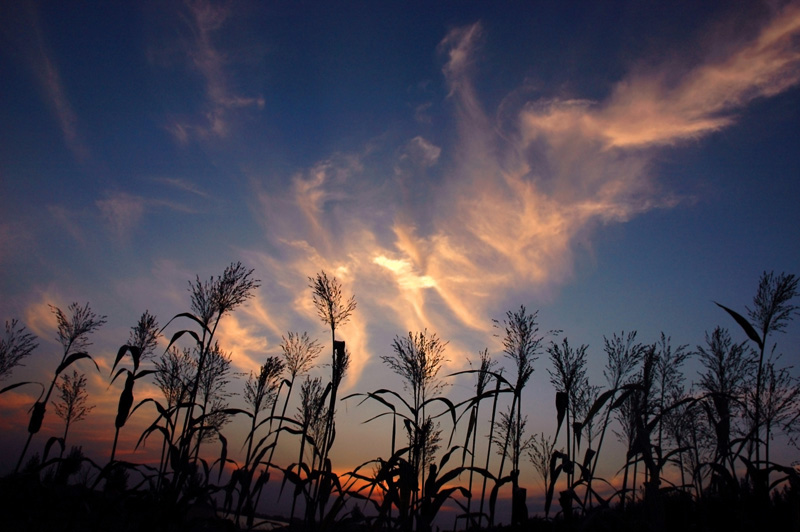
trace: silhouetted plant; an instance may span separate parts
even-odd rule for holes
[[[586,487],[582,504],[583,508],[592,507],[594,497],[591,486],[593,480],[591,470],[592,462],[597,451],[594,446],[595,441],[599,436],[601,428],[597,423],[595,414],[590,415],[592,409],[599,399],[601,388],[590,384],[588,377],[584,376],[581,381],[576,387],[576,391],[570,404],[574,414],[573,430],[576,444],[576,451],[573,455],[581,472],[580,482],[586,482]],[[578,462],[581,445],[584,440],[586,447],[583,457],[582,462]]]
[[[481,500],[479,511],[479,515],[483,516],[486,490],[488,480],[492,476],[488,473],[492,449],[492,443],[494,440],[494,431],[496,424],[496,420],[498,404],[500,393],[512,391],[512,386],[502,375],[502,367],[498,372],[492,373],[495,383],[495,387],[492,393],[492,412],[489,424],[489,433],[487,439],[487,445],[485,463],[484,468],[487,472],[482,483]],[[494,506],[491,506],[488,518],[488,524],[491,526],[494,522]],[[495,478],[495,490],[499,487],[499,479]],[[501,388],[504,384],[506,388]]]
[[[230,421],[229,414],[226,410],[228,406],[227,399],[229,395],[226,390],[229,380],[231,361],[231,354],[223,352],[217,341],[216,341],[206,354],[205,368],[200,378],[199,385],[199,399],[198,406],[204,418],[202,423],[198,425],[194,454],[196,459],[199,454],[200,445],[215,440],[219,434],[222,427]],[[199,356],[194,360],[199,368]]]
[[[800,379],[793,377],[787,367],[776,367],[777,357],[767,361],[764,366],[763,375],[763,385],[760,398],[760,408],[761,416],[764,427],[764,461],[768,469],[771,467],[770,452],[771,443],[776,433],[781,432],[790,435],[797,430],[797,426],[800,413]],[[765,474],[768,483],[769,481],[769,470]]]
[[[536,320],[538,312],[528,314],[525,307],[521,306],[518,311],[508,311],[505,319],[501,322],[495,321],[495,326],[503,329],[504,335],[502,341],[505,355],[513,361],[516,368],[515,381],[512,385],[513,396],[510,413],[512,417],[511,421],[516,426],[506,434],[513,437],[512,441],[506,440],[498,476],[499,480],[503,478],[503,466],[505,459],[505,449],[511,442],[511,455],[512,469],[510,476],[512,484],[512,497],[518,498],[521,492],[518,483],[520,460],[523,452],[522,445],[522,430],[523,418],[521,408],[522,391],[529,380],[534,371],[533,364],[540,355],[544,338],[540,333]],[[512,525],[521,522],[521,517],[517,514],[524,504],[524,499],[522,504],[512,504]]]
[[[534,362],[543,349],[534,314],[510,311],[502,323],[504,352],[515,364],[510,379],[494,369],[487,350],[480,352],[480,366],[456,373],[476,375],[474,395],[456,405],[440,393],[444,342],[426,332],[397,337],[384,363],[404,380],[404,393],[384,389],[350,395],[380,403],[385,410],[365,422],[388,416],[392,418],[391,456],[367,461],[350,472],[337,476],[328,457],[335,435],[336,395],[348,368],[349,353],[335,333],[355,309],[355,300],[344,301],[338,282],[322,273],[312,280],[315,308],[331,330],[333,344],[330,381],[306,378],[300,390],[300,408],[293,418],[285,417],[296,377],[305,375],[322,348],[305,333],[282,337],[283,358],[271,357],[244,383],[244,409],[228,407],[226,388],[230,361],[213,334],[222,316],[247,299],[257,283],[236,263],[220,277],[191,283],[192,312],[176,315],[194,324],[174,334],[152,370],[141,368],[157,343],[158,326],[151,315],[144,313],[126,345],[120,348],[111,370],[112,381],[127,376],[118,407],[111,463],[101,470],[78,449],[66,457],[51,457],[57,444],[63,454],[70,425],[81,418],[79,397],[85,393],[86,378],[75,371],[63,373],[74,362],[89,357],[87,335],[106,321],[85,307],[71,306],[72,318],[55,308],[63,354],[55,379],[34,407],[22,461],[33,434],[39,430],[50,395],[55,386],[64,401],[53,400],[57,414],[65,420],[64,437],[51,437],[26,474],[0,479],[0,499],[19,487],[35,501],[56,486],[59,494],[72,494],[68,479],[84,467],[83,507],[94,512],[99,503],[124,512],[170,516],[169,527],[195,527],[185,517],[188,507],[223,492],[228,515],[247,515],[247,527],[253,529],[255,512],[281,432],[300,436],[298,461],[283,468],[283,485],[293,485],[292,520],[298,497],[304,499],[306,526],[321,530],[346,527],[429,532],[444,502],[451,498],[471,527],[483,526],[485,485],[493,481],[487,520],[492,525],[501,487],[512,485],[512,524],[526,522],[525,491],[519,484],[520,455],[524,455],[543,479],[546,518],[558,483],[562,513],[549,528],[568,529],[663,529],[741,525],[745,527],[762,518],[767,526],[792,522],[773,513],[797,507],[800,481],[796,468],[771,462],[777,434],[786,433],[794,445],[800,424],[800,382],[768,342],[772,332],[782,330],[797,311],[795,276],[764,274],[747,319],[723,306],[759,349],[750,351],[746,342],[736,344],[725,329],[717,328],[697,350],[700,377],[687,394],[681,369],[690,354],[683,346],[673,347],[666,334],[649,347],[637,343],[635,333],[605,339],[607,389],[591,386],[586,376],[586,346],[575,349],[566,341],[549,344],[550,378],[556,392],[556,432],[527,437],[520,393],[532,375]],[[159,417],[142,434],[136,447],[155,431],[164,436],[159,468],[114,460],[119,430],[138,408],[153,403]],[[627,447],[621,488],[595,475],[606,430],[617,429]],[[19,363],[8,354],[33,351],[36,339],[12,320],[0,342],[0,379]],[[240,464],[229,457],[221,426],[238,413],[251,419]],[[485,467],[475,467],[482,401],[493,399]],[[133,382],[152,373],[165,398],[146,398],[133,407]],[[439,462],[434,459],[444,441],[438,418],[449,415],[453,423],[446,451]],[[215,462],[200,455],[200,444],[218,438],[223,448]],[[472,488],[475,473],[485,478],[480,509],[474,511]],[[214,486],[209,474],[219,466],[219,482],[226,464],[234,464],[228,482]],[[462,445],[450,446],[462,419],[469,419]],[[664,470],[675,463],[682,478],[677,486]],[[490,455],[501,454],[497,476],[489,472]],[[498,397],[511,391],[512,402],[498,413]],[[455,485],[462,474],[469,473],[468,489]],[[397,449],[397,423],[406,434]],[[194,340],[190,348],[177,345],[180,338]],[[511,474],[503,475],[505,460],[511,461]],[[359,500],[375,512],[361,513]],[[91,493],[105,480],[105,493]],[[460,454],[460,466],[446,468]],[[633,487],[629,487],[628,468],[633,470]],[[131,366],[119,367],[130,353]],[[612,495],[595,486],[610,485]],[[558,438],[566,422],[566,438]],[[285,360],[289,378],[282,378]],[[139,490],[148,483],[153,493]],[[621,426],[610,424],[615,415]]]
[[[699,423],[698,416],[701,415],[699,403],[686,401],[689,397],[681,384],[669,390],[669,402],[678,406],[667,413],[664,420],[666,436],[680,452],[678,452],[678,466],[681,477],[681,489],[686,490],[690,487],[695,490],[695,497],[699,497],[701,489],[698,476],[695,472],[698,472],[702,462],[700,458],[698,429]],[[686,474],[690,474],[691,484],[687,484]]]
[[[118,403],[118,410],[115,422],[115,434],[112,446],[110,461],[114,462],[120,429],[125,425],[134,401],[133,388],[136,380],[158,372],[155,370],[147,370],[139,371],[140,364],[144,361],[152,358],[160,335],[157,319],[146,310],[135,326],[131,328],[128,343],[120,348],[111,370],[112,374],[125,355],[129,352],[133,363],[133,369],[121,368],[111,380],[112,384],[121,375],[126,375],[126,381]]]
[[[65,421],[65,428],[63,438],[63,445],[66,446],[66,442],[69,429],[72,424],[83,420],[96,406],[87,404],[88,398],[88,394],[86,390],[87,382],[85,375],[74,370],[71,376],[66,373],[61,376],[61,380],[56,385],[59,393],[56,400],[52,401],[57,416]]]
[[[769,473],[763,474],[758,471],[761,466],[761,446],[765,441],[762,437],[762,412],[765,360],[768,338],[773,332],[782,332],[800,308],[791,301],[798,295],[798,279],[795,275],[782,273],[776,276],[773,272],[763,272],[760,278],[757,292],[753,300],[753,308],[747,307],[747,313],[750,321],[734,311],[718,303],[717,304],[732,316],[758,348],[758,359],[756,369],[755,394],[748,394],[753,412],[749,437],[748,456],[752,458],[753,448],[755,453],[755,465],[757,475],[762,478],[752,479],[763,498],[768,496]]]
[[[191,349],[187,348],[180,349],[174,345],[165,351],[159,359],[154,362],[156,369],[155,380],[157,385],[164,397],[167,409],[172,409],[185,400],[188,392],[188,387],[193,371],[193,365],[191,355]]]
[[[608,385],[607,390],[599,395],[586,418],[594,417],[605,405],[605,412],[596,453],[592,462],[587,488],[591,491],[592,481],[595,475],[606,433],[613,412],[620,407],[630,393],[631,389],[623,390],[624,386],[630,384],[631,377],[643,355],[645,347],[635,341],[637,333],[634,331],[627,334],[623,332],[619,335],[613,334],[611,339],[604,337],[604,350],[607,356],[607,360],[603,373]]]
[[[393,355],[381,356],[381,360],[396,374],[402,378],[404,388],[411,396],[410,405],[410,418],[405,425],[409,443],[409,453],[408,460],[417,476],[421,476],[424,485],[424,468],[432,463],[434,458],[432,454],[439,447],[434,441],[439,440],[440,430],[434,428],[431,416],[425,411],[429,400],[439,395],[445,385],[438,375],[446,359],[443,353],[447,343],[438,338],[435,333],[429,334],[426,330],[418,333],[409,332],[407,336],[396,336],[392,343]]]
[[[637,386],[628,399],[633,431],[632,443],[627,454],[628,462],[637,456],[636,465],[640,460],[644,465],[644,487],[646,516],[653,524],[655,530],[662,530],[664,521],[663,506],[660,495],[661,471],[665,463],[662,459],[661,449],[654,448],[652,435],[663,414],[664,409],[659,413],[657,402],[658,395],[656,370],[658,362],[658,355],[655,344],[644,349],[639,375],[636,381]],[[635,495],[637,476],[634,468],[633,491]]]
[[[259,414],[269,409],[274,410],[281,376],[284,370],[284,364],[277,356],[267,358],[264,364],[260,367],[257,375],[251,372],[245,386],[243,396],[247,409],[243,413],[250,418],[250,430],[246,438],[247,447],[244,464],[237,472],[236,478],[241,487],[239,501],[236,514],[237,522],[243,508],[247,515],[248,527],[252,526],[253,518],[258,501],[258,495],[263,485],[269,478],[268,470],[264,469],[253,485],[253,480],[256,472],[268,448],[265,444],[270,434],[255,442],[256,433],[260,426],[267,420],[259,421]]]
[[[328,418],[325,414],[325,400],[327,393],[319,377],[311,379],[307,377],[301,385],[300,398],[301,404],[295,417],[299,427],[299,434],[301,438],[297,464],[292,464],[284,471],[285,475],[284,484],[288,478],[295,486],[290,518],[294,520],[297,498],[303,493],[307,508],[312,505],[313,495],[311,489],[312,471],[305,459],[305,453],[306,443],[310,445],[314,459],[319,452],[319,438],[324,436],[324,428],[319,424]],[[305,477],[301,476],[304,471]]]
[[[532,438],[526,438],[526,434],[527,416],[523,416],[522,420],[517,420],[516,412],[510,405],[506,411],[500,412],[500,417],[493,432],[494,436],[494,444],[498,447],[496,453],[504,458],[508,458],[511,450],[506,446],[506,442],[519,440],[519,447],[521,452],[526,455],[532,443]]]
[[[575,414],[574,431],[576,435],[578,446],[580,446],[581,441],[585,439],[587,449],[593,449],[593,443],[599,436],[601,427],[596,422],[595,416],[588,417],[592,408],[596,403],[600,397],[601,387],[590,384],[588,377],[584,377],[578,386],[576,392],[573,396],[573,400],[571,406]]]
[[[479,429],[480,405],[483,400],[494,394],[490,389],[487,393],[487,388],[492,379],[492,371],[497,362],[491,359],[487,348],[479,353],[479,361],[478,368],[474,370],[476,378],[475,383],[475,396],[467,405],[469,413],[468,426],[463,447],[462,466],[464,465],[466,455],[469,449],[470,459],[470,469],[468,487],[468,492],[473,493],[473,482],[476,454],[476,446]],[[481,502],[476,522],[472,513],[472,495],[467,502],[467,510],[465,516],[473,527],[479,527],[483,517],[483,503],[485,496],[486,485],[488,478],[483,475]],[[472,361],[468,362],[472,367]]]
[[[17,366],[22,365],[22,361],[29,356],[38,345],[36,336],[31,333],[27,332],[24,326],[20,326],[16,319],[12,319],[10,323],[6,320],[4,336],[0,340],[0,382],[10,376],[13,369]],[[1,394],[2,393],[21,384],[21,383],[11,386],[0,390]]]
[[[338,327],[347,323],[357,306],[354,295],[345,300],[341,284],[334,276],[329,278],[323,270],[314,277],[309,279],[313,302],[319,317],[331,329],[332,352],[330,390],[328,396],[329,403],[326,412],[326,421],[321,441],[317,442],[321,450],[320,459],[320,464],[325,464],[335,436],[335,423],[336,401],[339,386],[345,374],[349,361],[349,357],[343,342],[336,342],[336,331]],[[319,483],[315,487],[315,494],[319,489]],[[315,508],[309,514],[313,516]],[[312,507],[317,503],[314,499]]]
[[[185,403],[188,397],[189,389],[194,370],[194,366],[191,354],[191,349],[187,348],[180,349],[175,344],[164,352],[160,358],[155,361],[155,380],[158,387],[164,396],[165,404],[163,405],[153,400],[160,412],[159,418],[152,427],[157,427],[160,419],[165,420],[161,431],[163,435],[162,448],[159,464],[158,487],[160,487],[168,465],[167,456],[167,451],[175,447],[176,428],[178,421],[177,417],[179,406]]]
[[[385,484],[383,488],[388,495],[389,506],[383,509],[385,519],[389,519],[392,505],[398,509],[397,522],[401,528],[410,528],[415,521],[420,526],[424,526],[422,498],[427,481],[425,468],[434,465],[434,458],[441,441],[441,430],[428,409],[433,402],[442,403],[446,409],[442,414],[450,413],[454,431],[457,418],[455,404],[439,395],[446,384],[438,377],[445,360],[444,350],[447,344],[434,334],[425,331],[416,333],[410,332],[405,336],[396,336],[392,344],[393,354],[382,356],[382,361],[402,379],[404,389],[409,395],[408,400],[396,392],[384,388],[373,392],[352,394],[346,398],[361,396],[376,401],[389,408],[389,412],[381,413],[365,422],[369,422],[387,415],[392,415],[392,459],[381,463],[379,476]],[[396,451],[396,422],[401,419],[406,432],[408,445]]]
[[[95,362],[85,350],[90,344],[88,339],[90,334],[106,322],[106,317],[95,314],[89,307],[88,303],[82,307],[76,302],[69,305],[68,310],[71,313],[69,317],[60,309],[51,305],[50,307],[57,319],[57,338],[63,349],[61,359],[48,389],[43,398],[34,404],[28,428],[28,437],[19,458],[15,471],[19,470],[33,436],[40,430],[46,410],[46,406],[55,387],[59,375],[73,363],[78,360],[89,359],[99,371]]]
[[[334,428],[335,405],[338,385],[344,375],[343,368],[337,362],[336,335],[337,328],[347,322],[357,306],[354,295],[345,300],[341,284],[335,277],[329,278],[323,270],[313,278],[309,278],[310,286],[314,305],[321,320],[328,325],[331,331],[332,349],[332,355],[331,372],[332,370],[330,401],[327,413],[329,418],[326,424],[324,441],[321,441],[323,460],[326,458],[331,444],[332,433]]]
[[[719,478],[720,473],[724,474],[725,467],[730,478],[736,478],[735,458],[740,454],[738,450],[731,449],[732,435],[736,429],[735,421],[744,408],[743,396],[748,375],[751,371],[752,362],[743,343],[733,343],[727,330],[717,326],[711,335],[706,334],[706,346],[697,346],[697,357],[705,369],[700,375],[698,386],[708,397],[703,403],[704,411],[710,427],[712,427],[715,447],[713,459],[715,478]]]
[[[633,394],[629,394],[625,400],[621,402],[618,409],[615,413],[615,418],[619,426],[619,430],[614,430],[618,441],[625,447],[625,460],[622,486],[620,490],[620,503],[623,510],[629,498],[629,493],[636,490],[628,490],[630,468],[632,464],[630,457],[633,456],[634,443],[636,436],[636,431],[637,397]],[[634,466],[634,478],[635,480],[637,470]]]
[[[567,461],[575,461],[576,446],[580,440],[580,427],[576,433],[573,426],[577,418],[577,411],[579,400],[579,389],[586,385],[586,345],[582,345],[576,349],[570,346],[566,337],[560,345],[553,341],[547,349],[553,368],[547,370],[550,377],[550,381],[557,393],[565,394],[567,400],[563,403],[565,407]],[[574,467],[569,472],[567,480],[571,486],[574,480]],[[559,413],[559,418],[563,414]],[[573,433],[571,438],[571,428]]]
[[[310,339],[307,332],[300,333],[290,332],[286,336],[282,336],[281,348],[285,366],[289,374],[289,379],[283,381],[281,385],[285,384],[287,388],[281,413],[278,422],[278,426],[275,432],[275,439],[270,450],[270,455],[267,461],[267,471],[271,466],[275,452],[279,440],[287,409],[296,378],[307,374],[310,369],[314,366],[314,362],[322,350],[322,346],[315,340]],[[273,414],[275,403],[273,403]]]
[[[658,425],[657,447],[663,452],[665,448],[664,440],[665,432],[665,427],[670,418],[667,412],[667,408],[670,404],[674,404],[676,398],[682,399],[680,391],[683,387],[684,376],[681,369],[692,353],[687,350],[688,345],[681,345],[673,349],[670,338],[662,332],[656,346],[655,376],[657,387],[657,408],[660,415]]]
[[[189,383],[186,401],[177,406],[185,410],[181,426],[177,431],[177,447],[170,450],[172,468],[177,474],[174,479],[174,494],[180,493],[197,465],[200,445],[205,435],[221,436],[215,428],[225,421],[229,413],[222,405],[220,396],[215,400],[211,391],[217,379],[209,377],[218,370],[210,366],[214,360],[218,360],[220,351],[214,338],[220,319],[253,296],[254,290],[260,286],[260,281],[252,278],[253,270],[248,270],[238,262],[227,267],[221,275],[202,282],[198,275],[194,282],[190,282],[191,312],[178,314],[172,320],[185,317],[201,328],[199,332],[189,329],[179,330],[172,335],[167,350],[180,338],[187,335],[195,340],[196,369]],[[171,416],[171,412],[161,411],[159,419]],[[147,431],[157,430],[157,420]],[[202,413],[195,417],[195,409],[199,409]],[[223,446],[223,455],[225,450],[225,441],[221,439]],[[167,432],[166,426],[159,429]]]
[[[549,484],[550,465],[555,447],[555,442],[543,432],[533,436],[527,449],[527,457],[540,477],[542,481],[543,492],[547,492]]]

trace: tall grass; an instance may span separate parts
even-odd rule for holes
[[[99,372],[99,368],[90,355],[85,350],[90,346],[89,335],[103,325],[106,321],[106,317],[98,315],[91,310],[88,303],[82,306],[75,302],[68,306],[69,316],[59,308],[51,305],[51,310],[56,317],[57,325],[57,338],[62,348],[61,358],[46,393],[33,406],[30,420],[28,426],[28,436],[14,471],[18,471],[24,459],[33,436],[38,433],[42,425],[46,411],[46,406],[55,387],[60,374],[78,360],[87,359],[91,361]]]
[[[116,355],[109,374],[112,384],[124,375],[109,466],[99,467],[79,451],[50,459],[53,437],[26,470],[44,484],[68,481],[84,467],[84,485],[98,487],[104,479],[105,500],[151,501],[155,513],[179,529],[191,510],[220,503],[229,516],[253,530],[263,490],[274,479],[291,498],[291,525],[317,530],[344,527],[430,532],[448,500],[469,529],[505,522],[524,527],[528,521],[523,467],[529,467],[541,476],[546,518],[553,528],[587,528],[615,517],[647,520],[649,530],[665,530],[675,517],[669,505],[691,500],[684,512],[696,527],[710,522],[708,516],[697,516],[722,501],[744,517],[797,501],[800,478],[796,468],[771,462],[776,434],[783,433],[795,442],[800,429],[800,382],[767,339],[785,328],[796,311],[794,276],[764,274],[747,319],[724,306],[748,338],[739,342],[728,330],[717,326],[693,351],[662,334],[651,343],[641,343],[634,331],[603,338],[605,387],[592,386],[587,377],[591,354],[587,345],[575,345],[539,331],[536,313],[521,307],[496,322],[507,368],[483,349],[474,367],[442,377],[447,342],[427,330],[395,336],[381,362],[403,383],[402,391],[383,387],[338,398],[351,356],[337,334],[356,309],[354,297],[345,297],[340,282],[322,272],[309,280],[314,306],[331,333],[331,357],[325,377],[313,367],[323,347],[305,333],[286,333],[276,355],[265,355],[257,371],[246,375],[241,396],[231,395],[230,356],[215,334],[221,319],[246,302],[258,285],[251,272],[236,262],[218,277],[190,282],[190,311],[176,315],[167,325],[189,324],[168,336],[160,357],[154,352],[163,331],[146,311]],[[71,425],[89,410],[80,404],[86,381],[76,372],[61,376],[72,363],[87,358],[88,335],[106,322],[85,306],[71,305],[68,314],[55,309],[63,351],[56,375],[34,406],[18,471],[34,434],[38,432],[50,394],[57,386],[65,399],[56,410],[65,421],[61,454]],[[377,454],[347,473],[337,475],[331,459],[338,402],[350,398],[376,404],[381,410],[364,423],[392,421]],[[138,409],[155,408],[155,418],[139,437],[138,447],[156,433],[161,455],[156,466],[115,460],[118,434]],[[554,431],[526,435],[527,413],[522,395],[542,354],[547,354],[547,370],[556,404],[535,405],[550,412]],[[5,367],[12,368],[35,348],[35,338],[13,321],[2,344]],[[625,441],[625,455],[614,464],[603,447],[609,430]],[[247,420],[247,431],[229,447],[226,423],[235,415]],[[154,381],[162,396],[134,401],[134,382]],[[598,475],[599,464],[616,466],[623,478],[620,484]],[[444,391],[453,382],[471,391],[456,405]],[[700,369],[692,383],[682,372],[689,357],[696,358]],[[498,515],[499,501],[510,490],[511,515]],[[615,523],[621,528],[638,526],[632,521]],[[239,456],[228,452],[240,446]]]

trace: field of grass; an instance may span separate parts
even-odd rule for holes
[[[493,359],[485,349],[471,369],[443,376],[446,341],[426,330],[395,336],[391,353],[380,360],[403,381],[403,390],[380,388],[341,396],[339,389],[351,356],[337,332],[356,308],[356,297],[346,295],[339,281],[323,272],[308,280],[314,307],[331,334],[329,347],[300,332],[283,336],[282,356],[266,357],[259,371],[249,374],[241,397],[226,396],[230,362],[215,337],[219,322],[245,302],[260,283],[238,262],[217,277],[192,281],[190,308],[162,326],[146,311],[114,359],[108,393],[119,393],[118,413],[109,431],[110,461],[100,464],[68,443],[69,428],[89,413],[83,377],[70,366],[79,359],[93,361],[87,350],[89,335],[106,322],[86,305],[54,310],[63,351],[59,364],[31,411],[26,440],[14,470],[0,479],[0,512],[3,530],[366,530],[430,531],[434,529],[595,530],[800,530],[800,473],[797,463],[773,462],[775,434],[796,449],[800,417],[800,380],[774,355],[774,336],[796,316],[797,277],[764,273],[751,306],[742,314],[719,303],[721,315],[749,338],[736,344],[727,328],[717,327],[697,347],[675,346],[665,333],[653,344],[638,342],[636,332],[605,337],[605,384],[590,383],[586,371],[586,346],[571,345],[567,338],[539,330],[537,313],[520,306],[495,323],[503,344],[503,356]],[[330,453],[336,439],[337,404],[346,398],[377,405],[381,412],[369,420],[392,421],[391,448],[346,473],[337,474]],[[555,394],[554,434],[527,434],[523,395],[536,363],[545,365]],[[160,447],[158,463],[133,463],[115,459],[119,433],[145,404],[159,413],[138,438]],[[12,320],[0,345],[0,379],[36,350],[36,338]],[[520,473],[524,468],[537,472],[544,494],[544,514],[530,516]],[[597,475],[612,437],[627,448],[616,484]],[[224,426],[234,417],[246,419],[249,430],[241,446],[245,454],[234,459]],[[62,436],[36,440],[50,401],[66,426]],[[134,387],[144,379],[156,383],[163,396],[134,403]],[[288,503],[265,518],[265,493],[278,484]],[[456,402],[443,392],[454,379],[474,388],[469,398]],[[683,366],[689,358],[700,362],[698,375],[684,376]],[[276,448],[287,449],[295,461],[280,464],[274,457]],[[308,376],[322,358],[328,378]],[[10,383],[0,394],[32,383]]]

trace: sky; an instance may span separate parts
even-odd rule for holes
[[[328,346],[327,327],[316,317],[307,280],[322,270],[337,278],[359,307],[340,333],[353,356],[344,393],[403,386],[381,361],[395,336],[428,329],[447,342],[447,372],[462,370],[484,347],[502,361],[500,340],[492,322],[522,305],[538,313],[542,333],[557,329],[575,345],[588,344],[590,377],[602,384],[603,337],[634,329],[642,342],[655,342],[662,330],[677,345],[697,346],[716,325],[730,327],[735,338],[746,339],[713,301],[745,312],[763,271],[799,273],[800,179],[800,1],[578,2],[285,2],[3,2],[0,18],[0,320],[18,319],[40,339],[37,351],[3,383],[49,379],[60,357],[50,305],[89,304],[108,321],[93,337],[90,351],[102,372],[83,362],[75,366],[90,376],[90,397],[98,406],[70,437],[101,455],[108,449],[120,386],[109,388],[110,365],[141,313],[147,309],[163,324],[189,308],[189,281],[219,275],[230,263],[241,261],[262,283],[252,299],[221,322],[219,338],[237,373],[248,373],[280,349],[281,334],[305,331]],[[353,444],[368,441],[367,455],[386,453],[385,427],[363,425],[371,407],[342,403],[335,457],[344,469],[358,464],[365,453]],[[0,397],[3,456],[18,456],[35,390],[23,387]],[[554,432],[553,391],[544,354],[524,395],[532,432]],[[779,338],[786,364],[799,363],[797,323]],[[50,412],[34,447],[60,431],[60,421]],[[123,453],[131,452],[138,433],[134,428],[121,434]],[[459,398],[472,384],[456,380],[446,393]],[[136,398],[156,392],[145,382]],[[131,426],[149,425],[149,411]]]

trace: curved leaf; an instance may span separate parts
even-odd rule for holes
[[[95,366],[98,372],[100,371],[97,364],[88,353],[84,352],[80,352],[78,353],[74,353],[68,356],[61,365],[57,368],[56,373],[59,374],[77,360],[86,359],[88,358]]]
[[[134,379],[137,380],[144,377],[149,375],[158,373],[158,370],[143,370],[143,371],[136,373]]]
[[[560,433],[560,429],[565,418],[568,406],[569,401],[567,392],[562,391],[557,391],[555,398],[555,403],[557,411],[557,429],[556,434]]]
[[[128,345],[122,345],[119,349],[114,362],[110,371],[112,374],[114,370],[126,353],[130,350],[132,350],[132,346]]]
[[[592,405],[582,423],[582,426],[586,426],[597,413],[601,410],[603,406],[608,400],[618,390],[614,389],[607,390],[599,395]]]
[[[189,334],[194,339],[199,347],[202,343],[200,337],[194,331],[188,330],[181,330],[174,333],[166,349],[167,350],[179,339],[185,334]]]
[[[193,321],[199,325],[201,329],[208,333],[212,333],[205,324],[198,317],[193,314],[186,312],[180,313],[176,315],[171,319],[165,325],[162,329],[163,332],[166,328],[171,322],[180,317],[184,317],[189,319]]]
[[[224,466],[227,460],[227,439],[223,436],[221,432],[218,432],[217,435],[221,443],[222,449],[221,447],[220,462],[220,467],[218,475],[218,481],[220,480],[224,469]]]
[[[0,394],[10,391],[18,387],[29,384],[38,384],[44,388],[44,387],[41,383],[33,381],[23,381],[25,382],[21,382],[10,385],[1,389],[0,390]]]
[[[126,373],[130,373],[130,371],[126,368],[120,368],[120,369],[114,376],[111,380],[109,384],[109,386],[113,385],[113,384],[119,376]]]
[[[747,336],[757,344],[762,351],[764,346],[764,345],[762,340],[756,331],[748,321],[741,315],[729,308],[717,302],[713,302],[718,306],[724,310],[735,319],[735,320],[745,332]]]
[[[43,454],[42,462],[46,462],[51,448],[53,444],[58,443],[60,447],[62,455],[65,449],[65,442],[64,438],[60,437],[50,437],[46,443]]]

